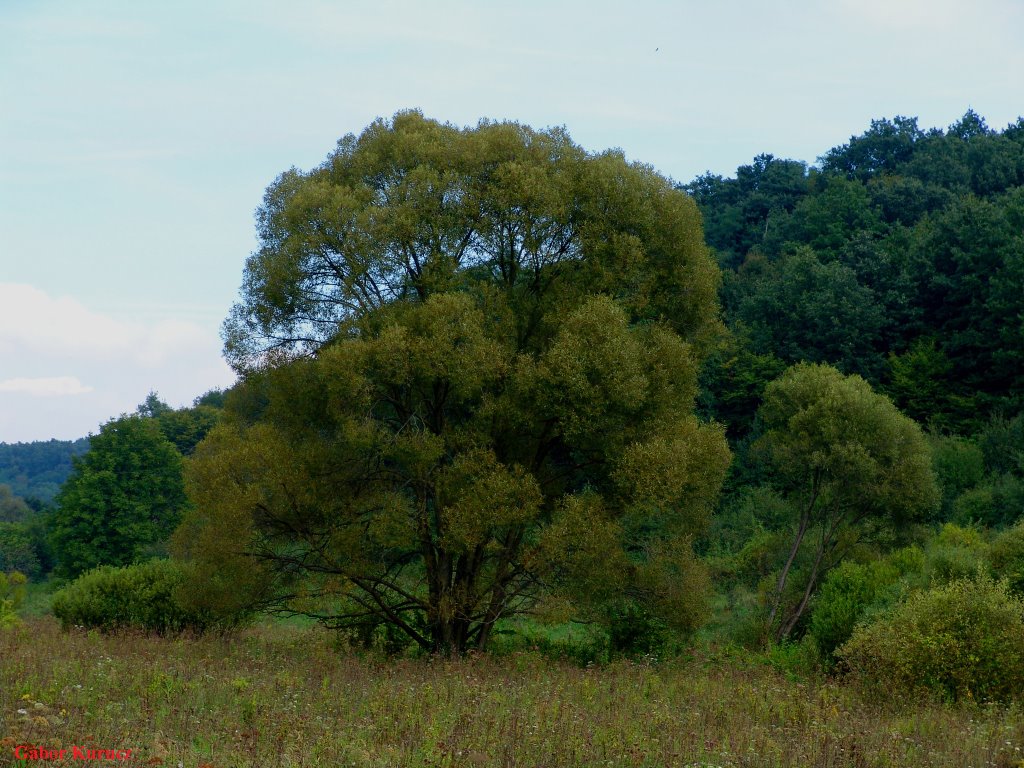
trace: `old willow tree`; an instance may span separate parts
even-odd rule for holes
[[[764,434],[753,444],[754,452],[762,455],[771,483],[790,501],[797,516],[792,544],[772,594],[768,623],[777,641],[790,635],[804,614],[822,576],[851,550],[866,533],[899,528],[923,517],[938,506],[939,494],[931,464],[931,453],[921,428],[897,409],[887,397],[873,392],[869,384],[858,375],[845,376],[830,366],[801,363],[788,369],[781,377],[767,386],[759,415]],[[809,562],[793,605],[785,605],[787,584],[801,549],[808,549]]]
[[[699,423],[693,412],[699,358],[715,328],[717,272],[705,250],[696,205],[649,167],[627,163],[619,152],[587,154],[561,130],[535,131],[515,123],[489,123],[462,130],[407,111],[344,139],[322,165],[309,172],[287,171],[270,187],[258,215],[261,246],[246,264],[242,295],[225,326],[227,356],[245,378],[229,399],[226,416],[189,462],[188,481],[195,508],[177,539],[208,583],[210,599],[252,599],[317,617],[332,627],[357,627],[385,623],[427,650],[449,653],[486,645],[498,619],[528,610],[600,620],[620,611],[642,611],[684,630],[698,622],[706,577],[692,554],[691,539],[704,527],[730,458],[720,427]]]

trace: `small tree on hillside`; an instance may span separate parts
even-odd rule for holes
[[[754,446],[764,457],[773,484],[799,512],[789,553],[772,593],[769,622],[777,639],[788,637],[804,613],[825,569],[839,562],[865,525],[890,526],[918,518],[938,507],[939,491],[932,471],[928,444],[917,423],[902,415],[886,397],[879,395],[859,376],[845,376],[828,365],[797,364],[767,387],[759,415],[765,433]],[[811,547],[810,564],[805,584],[794,606],[782,605],[787,583],[798,554],[807,542]]]

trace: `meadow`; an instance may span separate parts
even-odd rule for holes
[[[1019,708],[970,703],[954,706],[932,701],[871,703],[840,681],[817,675],[798,676],[771,665],[766,657],[706,650],[666,661],[621,661],[584,667],[527,650],[449,660],[423,658],[389,660],[340,648],[336,636],[315,627],[276,624],[254,627],[235,635],[169,638],[79,630],[62,632],[52,617],[35,616],[0,636],[0,765],[80,765],[71,748],[132,750],[130,760],[93,760],[92,764],[162,765],[189,768],[340,766],[374,767],[539,766],[754,766],[1004,767],[1024,765],[1024,714]],[[19,744],[68,749],[64,760],[16,760]]]

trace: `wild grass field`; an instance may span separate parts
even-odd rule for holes
[[[1020,708],[970,704],[867,702],[839,680],[788,675],[752,656],[700,653],[661,663],[626,661],[583,668],[529,651],[452,660],[408,659],[388,660],[342,651],[330,633],[314,628],[278,624],[253,628],[234,636],[159,638],[137,634],[104,635],[93,631],[61,631],[53,618],[42,616],[0,634],[0,765],[80,765],[71,747],[132,750],[130,761],[93,760],[85,763],[180,766],[192,768],[335,766],[383,767],[530,766],[745,766],[1002,767],[1024,765],[1024,715]],[[16,760],[15,747],[28,744],[69,750],[63,761]]]

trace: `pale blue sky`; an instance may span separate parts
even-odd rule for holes
[[[866,129],[871,118],[912,115],[925,127],[949,125],[971,106],[999,129],[1024,112],[1024,3],[1014,0],[830,0],[826,2],[638,2],[627,5],[595,2],[310,2],[0,0],[0,441],[79,437],[141,401],[152,388],[176,406],[233,379],[220,358],[219,326],[236,294],[245,258],[254,246],[253,212],[273,177],[292,165],[307,169],[323,160],[339,137],[400,109],[417,107],[433,118],[472,125],[481,117],[514,119],[538,127],[564,124],[577,142],[594,151],[616,146],[681,182],[707,170],[727,175],[762,151],[812,162],[827,149]]]

